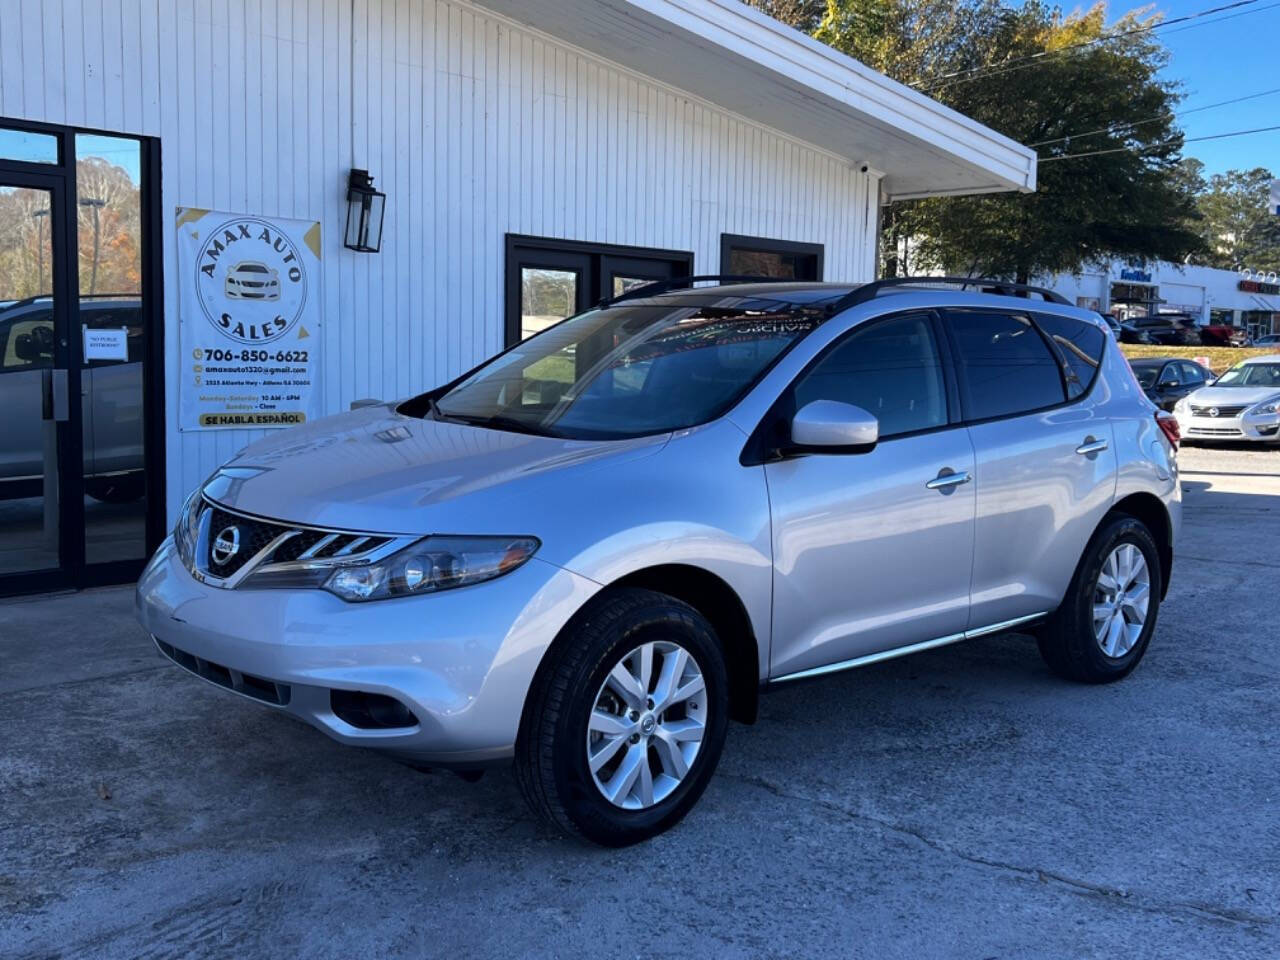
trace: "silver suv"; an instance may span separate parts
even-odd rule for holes
[[[417,765],[467,770],[510,762],[532,807],[567,832],[610,846],[639,841],[676,824],[696,802],[717,766],[729,719],[752,722],[761,692],[789,683],[1014,628],[1034,634],[1049,668],[1066,678],[1097,684],[1124,678],[1146,653],[1167,585],[1180,514],[1176,421],[1153,408],[1096,316],[1057,300],[888,280],[860,286],[773,282],[699,288],[690,279],[647,286],[549,328],[442,387],[403,402],[379,404],[283,432],[249,446],[195,491],[138,585],[138,615],[164,655],[207,681],[302,718],[343,743],[376,748]]]

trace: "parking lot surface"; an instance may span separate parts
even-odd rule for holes
[[[1181,454],[1186,515],[1171,587],[1148,658],[1126,682],[1106,687],[1081,687],[1052,678],[1025,635],[986,638],[782,690],[763,699],[759,725],[732,727],[721,767],[701,803],[680,827],[644,846],[611,852],[564,840],[532,818],[505,770],[471,784],[449,774],[421,774],[382,758],[339,746],[307,726],[203,684],[160,659],[133,620],[131,590],[109,589],[0,605],[0,956],[131,957],[206,956],[923,957],[1280,957],[1280,451],[1187,449]]]

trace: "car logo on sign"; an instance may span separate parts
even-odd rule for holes
[[[229,526],[221,531],[214,540],[211,551],[211,556],[215,563],[223,565],[230,561],[238,552],[240,547],[240,532],[237,526]]]

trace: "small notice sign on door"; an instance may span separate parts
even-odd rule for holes
[[[84,351],[84,361],[101,360],[109,360],[128,361],[127,335],[127,328],[105,329],[90,329],[87,325],[83,327]]]

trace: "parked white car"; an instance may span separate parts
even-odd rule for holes
[[[1229,441],[1280,442],[1280,353],[1246,359],[1233,366],[1211,384],[1186,396],[1175,405],[1174,412],[1184,438],[1201,441]]]

